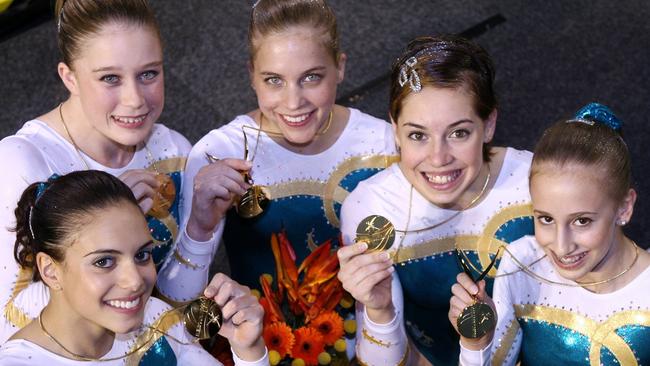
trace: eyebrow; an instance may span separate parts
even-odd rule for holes
[[[599,212],[583,211],[579,211],[581,212],[570,213],[569,216],[573,216],[592,215],[597,215],[598,213]],[[538,210],[533,210],[533,213],[538,214],[549,216],[553,216],[552,215],[544,211]]]
[[[83,257],[85,257],[96,254],[123,254],[121,251],[113,249],[99,249],[88,253]],[[141,246],[138,250],[139,251],[146,247],[151,245],[153,244],[153,240],[149,240],[149,241],[142,245]]]
[[[303,75],[315,72],[316,71],[321,71],[326,70],[326,67],[324,66],[316,66],[318,67],[314,67],[303,72],[302,75]],[[260,73],[261,75],[272,76],[281,76],[281,74],[275,72],[269,71],[261,71]]]
[[[474,124],[474,121],[469,119],[463,119],[453,123],[446,127],[448,128],[452,128],[464,123],[470,123]],[[404,127],[408,126],[420,129],[426,129],[425,127],[416,123],[412,122],[407,122],[403,124]]]
[[[111,66],[105,66],[107,67],[102,67],[95,69],[91,71],[95,73],[100,72],[104,72],[109,71],[118,70],[118,68]],[[163,62],[161,61],[153,61],[142,66],[140,67],[144,69],[146,68],[157,67],[163,64]]]

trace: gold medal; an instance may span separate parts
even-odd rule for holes
[[[242,196],[237,198],[235,205],[235,208],[239,216],[243,218],[253,218],[263,213],[267,205],[268,207],[269,200],[266,187],[255,185],[251,185]]]
[[[495,321],[496,317],[493,309],[487,304],[477,299],[475,295],[472,295],[474,303],[464,308],[458,318],[456,324],[460,335],[466,338],[475,339],[483,336],[494,329],[496,325]],[[490,263],[480,274],[477,279],[473,278],[471,271],[468,265],[465,263],[470,261],[461,250],[456,249],[456,257],[464,272],[476,283],[483,279],[494,265],[499,255],[500,249],[499,249]]]
[[[165,174],[157,174],[156,176],[159,186],[153,198],[153,203],[151,208],[148,213],[148,215],[161,219],[169,215],[169,211],[176,197],[176,192],[175,185],[171,177]]]
[[[395,229],[392,223],[384,217],[379,215],[372,215],[363,219],[358,226],[356,232],[356,242],[362,241],[367,243],[369,251],[380,251],[390,249],[395,240]]]
[[[221,309],[219,307],[213,300],[205,297],[200,297],[187,305],[184,310],[183,322],[188,332],[199,340],[212,338],[220,330],[223,320]]]

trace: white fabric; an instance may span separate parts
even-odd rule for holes
[[[530,196],[528,190],[528,172],[532,158],[532,153],[508,148],[495,185],[478,205],[468,209],[445,224],[435,228],[418,233],[410,233],[402,240],[403,234],[397,232],[394,247],[409,248],[436,238],[457,237],[463,235],[480,235],[487,222],[499,211],[509,206],[530,203]],[[387,218],[397,230],[404,230],[407,226],[409,203],[410,184],[397,163],[361,183],[357,187],[345,200],[341,210],[341,227],[344,244],[354,243],[357,225],[368,215],[381,215]],[[381,348],[358,335],[357,355],[365,363],[369,365],[397,364],[404,354],[407,342],[404,327],[398,327],[389,337],[394,338],[399,334],[401,341],[397,343],[400,347]],[[457,212],[435,206],[414,189],[412,198],[409,231],[427,227],[443,221]],[[393,272],[392,290],[393,304],[400,323],[404,323],[402,288],[396,272]],[[358,313],[358,329],[368,326],[362,323],[363,317]],[[424,290],[431,284],[422,284]]]
[[[185,204],[181,208],[181,217],[185,218],[183,228],[185,227],[191,211],[194,178],[200,169],[207,164],[206,153],[221,159],[229,158],[244,159],[244,147],[243,126],[252,127],[244,129],[247,135],[249,151],[249,160],[253,159],[253,167],[251,173],[258,185],[271,186],[293,181],[310,180],[327,183],[334,169],[345,159],[355,156],[370,155],[392,155],[396,153],[391,124],[349,107],[350,113],[348,124],[336,142],[328,149],[318,154],[310,155],[299,154],[286,149],[274,141],[264,132],[259,133],[259,143],[257,143],[257,124],[249,115],[240,115],[226,125],[211,131],[194,145],[190,154],[186,168],[183,184],[183,195]],[[216,244],[220,240],[225,222],[225,218],[217,227],[211,241]]]
[[[515,274],[495,278],[493,297],[499,319],[491,346],[481,351],[473,351],[461,348],[461,365],[490,365],[497,351],[506,352],[502,365],[513,365],[517,364],[522,338],[522,329],[515,325],[517,331],[513,341],[506,343],[505,336],[515,320],[515,305],[538,306],[558,310],[569,310],[575,317],[584,318],[603,324],[621,311],[640,310],[650,314],[650,298],[647,294],[650,283],[650,267],[647,268],[627,285],[611,293],[598,294],[577,286],[570,287],[542,282],[525,273],[517,264],[508,253],[504,253],[497,274],[511,273]],[[547,257],[537,263],[532,264],[538,259],[546,255],[533,236],[526,236],[509,245],[508,249],[520,262],[530,267],[533,272],[548,280],[575,285],[575,282],[564,279],[556,272],[554,266]],[[555,358],[550,353],[548,363]],[[599,339],[608,333],[601,332]],[[577,319],[572,323],[579,324]],[[598,335],[590,334],[590,338]],[[540,360],[540,364],[544,364],[544,360]],[[540,350],[534,350],[543,354]],[[644,360],[640,359],[640,365]]]
[[[102,362],[91,362],[79,361],[63,357],[53,353],[33,343],[23,339],[10,340],[0,347],[0,365],[25,366],[41,365],[56,366],[95,365],[103,365],[108,366],[125,365],[130,358],[128,357],[114,361]],[[178,365],[222,365],[215,359],[197,343],[192,343],[192,338],[186,331],[182,322],[178,322],[165,332],[172,337],[165,337],[175,355]],[[132,349],[139,332],[134,332],[129,334],[117,335],[112,348],[103,358],[118,357],[127,353]],[[166,311],[170,309],[168,305],[153,297],[148,300],[145,310],[144,324],[153,324]],[[266,354],[260,360],[252,362],[242,361],[235,355],[234,359],[235,365],[246,366],[268,365],[268,355]],[[181,344],[175,341],[172,336],[182,342],[191,344]]]
[[[14,293],[13,305],[30,318],[35,318],[49,300],[48,290],[41,282],[31,283],[20,291],[17,282],[20,269],[13,256],[15,233],[8,229],[15,226],[14,210],[23,191],[30,184],[37,181],[43,181],[55,173],[61,175],[74,171],[87,169],[73,145],[40,120],[33,120],[26,123],[15,135],[9,136],[0,141],[0,171],[4,171],[0,193],[0,246],[2,250],[0,257],[0,303],[4,312],[0,318],[0,345],[19,329],[6,318],[7,305]],[[143,147],[136,151],[131,161],[122,168],[116,169],[103,166],[86,155],[82,156],[91,169],[102,170],[116,176],[133,169],[145,169],[153,163],[150,159],[158,161],[177,158],[184,159],[192,146],[182,135],[160,124],[155,124],[147,143],[151,158]],[[192,258],[195,263],[204,264],[205,270],[193,270],[175,261],[168,261],[162,269],[160,276],[164,278],[166,272],[174,273],[175,284],[168,281],[161,291],[173,298],[190,298],[182,287],[175,285],[180,282],[192,283],[196,288],[207,285],[208,265],[212,257],[211,250],[209,255],[198,255]],[[178,243],[184,252],[197,252],[191,247],[186,249],[182,242]]]

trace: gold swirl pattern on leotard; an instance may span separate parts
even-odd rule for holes
[[[500,366],[503,364],[508,353],[513,344],[518,332],[520,328],[519,324],[516,319],[512,319],[511,323],[508,325],[507,330],[503,337],[497,340],[497,348],[492,357],[492,366]]]
[[[525,305],[514,305],[516,317],[524,320],[528,319],[560,326],[579,333],[588,338],[590,343],[589,357],[591,365],[601,365],[600,357],[602,347],[606,347],[618,361],[622,365],[639,365],[632,350],[622,337],[617,334],[615,330],[628,325],[638,325],[650,327],[650,311],[631,310],[618,312],[602,322],[598,322],[592,319],[567,310],[538,305],[527,304]]]
[[[399,248],[396,255],[395,262],[404,264],[406,262],[427,257],[434,255],[451,251],[457,248],[461,250],[477,252],[481,265],[482,269],[487,268],[491,260],[490,256],[495,254],[500,246],[509,244],[496,238],[495,236],[500,227],[513,220],[520,219],[524,219],[532,215],[532,204],[526,204],[509,206],[496,213],[487,223],[480,235],[462,235],[450,237],[445,237],[431,240],[418,244]],[[487,276],[494,277],[496,274],[496,269],[492,268]]]
[[[270,185],[267,186],[271,200],[294,196],[303,195],[320,197],[323,201],[323,209],[326,218],[333,227],[340,228],[340,221],[335,211],[334,207],[335,203],[341,204],[350,192],[340,186],[341,181],[353,172],[362,169],[384,169],[400,159],[394,155],[366,155],[351,157],[341,162],[332,172],[326,182],[314,180],[297,180]]]
[[[175,325],[182,322],[183,314],[177,309],[171,309],[161,314],[159,318],[154,321],[148,329],[138,336],[132,347],[130,348],[129,353],[136,349],[139,350],[126,358],[126,366],[138,366],[146,353],[155,343]]]

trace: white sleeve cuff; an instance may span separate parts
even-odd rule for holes
[[[459,359],[459,365],[465,366],[482,365],[488,365],[490,360],[490,353],[492,345],[492,342],[484,348],[480,350],[471,350],[464,347],[460,341],[460,345],[461,351]]]
[[[183,248],[185,252],[195,255],[199,255],[212,254],[221,237],[223,233],[224,226],[224,220],[222,220],[213,234],[211,238],[206,241],[198,241],[193,239],[186,231],[187,227],[186,225],[184,226],[179,243]]]
[[[259,365],[260,366],[264,365],[267,366],[270,364],[268,352],[268,350],[265,346],[265,352],[263,356],[263,357],[258,360],[254,361],[246,361],[239,358],[234,350],[231,347],[231,350],[233,357],[234,364],[240,366],[255,366]]]
[[[368,330],[374,333],[383,334],[390,334],[394,332],[399,328],[400,324],[398,320],[397,311],[393,318],[390,322],[381,324],[372,321],[368,316],[366,308],[364,306],[363,314],[364,318],[364,322]]]

